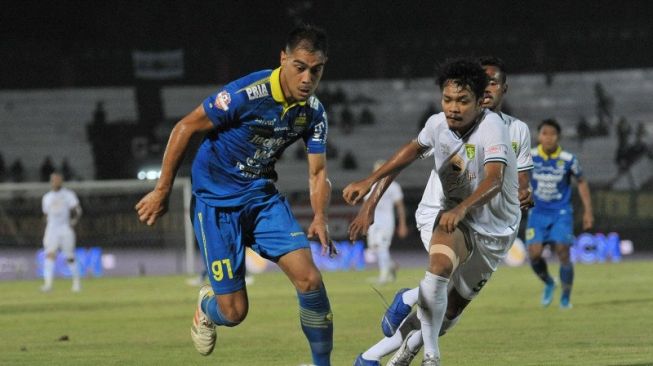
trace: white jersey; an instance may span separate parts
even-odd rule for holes
[[[76,195],[73,191],[66,188],[62,188],[57,191],[49,191],[43,196],[42,203],[42,208],[43,212],[47,217],[47,228],[62,227],[70,227],[71,210],[80,204]]]
[[[395,213],[394,211],[395,203],[403,199],[403,193],[401,187],[398,183],[393,181],[388,187],[377,204],[374,215],[374,224],[370,227],[381,227],[388,228],[391,233],[394,232],[395,220]],[[374,189],[375,185],[365,197],[366,201]]]
[[[516,157],[513,151],[509,132],[505,122],[495,113],[485,109],[480,122],[464,136],[459,136],[448,127],[444,113],[440,113],[430,117],[418,137],[417,142],[424,147],[431,148],[435,163],[425,194],[435,200],[429,203],[436,209],[435,214],[441,209],[451,209],[461,202],[477,189],[480,182],[485,178],[484,165],[489,162],[496,161],[506,164],[501,191],[486,204],[471,209],[463,222],[472,229],[482,234],[504,236],[513,234],[517,229],[521,215],[519,207],[517,169]],[[438,190],[443,193],[435,194]],[[437,197],[442,198],[438,203]],[[435,179],[436,173],[439,179]]]
[[[526,123],[514,117],[504,113],[499,113],[499,115],[508,127],[512,147],[515,152],[517,160],[517,168],[518,172],[533,170],[533,162],[531,150],[531,141],[529,128]],[[421,200],[415,214],[417,226],[418,229],[428,225],[432,226],[438,213],[442,208],[442,199],[443,201],[442,187],[435,170],[432,170]],[[430,157],[433,153],[432,149],[423,156]]]

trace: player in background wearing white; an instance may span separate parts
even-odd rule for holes
[[[81,291],[80,276],[75,256],[75,233],[73,229],[82,215],[82,210],[76,194],[71,190],[63,187],[63,176],[55,171],[50,177],[51,190],[42,197],[42,210],[47,220],[43,241],[45,253],[44,268],[44,284],[41,289],[44,293],[50,291],[53,286],[55,261],[58,250],[62,251],[66,257],[68,266],[72,275],[72,291],[77,292]]]
[[[419,287],[418,314],[421,324],[424,351],[423,366],[441,365],[438,338],[447,308],[449,287],[453,287],[459,298],[467,302],[474,298],[490,277],[506,254],[515,238],[521,215],[518,197],[518,184],[516,160],[506,123],[499,116],[483,107],[484,96],[488,81],[485,71],[475,60],[456,60],[445,64],[437,81],[442,91],[442,113],[430,117],[417,139],[403,146],[389,161],[367,178],[349,185],[343,192],[344,200],[354,205],[371,187],[374,183],[387,176],[392,177],[432,148],[437,173],[443,188],[442,210],[436,219],[428,249],[430,260],[429,267]],[[375,365],[357,360],[357,364]]]
[[[397,329],[417,301],[419,287],[399,290],[382,321],[382,329],[386,337],[362,353],[361,359],[370,361],[372,365],[386,355],[400,349],[386,365],[409,365],[422,346],[420,324],[414,312],[410,314],[409,318]],[[529,128],[524,122],[502,112],[503,99],[508,89],[505,65],[501,59],[491,56],[479,58],[479,62],[484,69],[489,79],[482,106],[498,114],[508,126],[512,146],[516,153],[519,184],[519,192],[520,206],[525,210],[533,205],[532,191],[529,180],[530,173],[533,168]],[[442,187],[436,171],[432,170],[421,201],[415,214],[417,224],[424,246],[428,248],[435,220],[442,207],[441,202],[443,198]],[[440,333],[442,335],[456,324],[469,301],[460,297],[457,291],[452,291],[452,286],[449,290],[447,310]],[[371,217],[367,212],[374,209],[375,200],[367,200],[350,226],[350,237],[352,241],[366,231]],[[387,176],[377,184],[372,193],[378,197],[390,180]]]
[[[396,182],[392,182],[383,196],[379,198],[377,203],[370,213],[374,217],[373,222],[367,232],[367,242],[368,248],[376,253],[379,269],[379,276],[377,282],[382,285],[396,280],[396,265],[392,259],[390,253],[390,248],[395,230],[395,220],[398,223],[397,232],[398,237],[405,238],[408,233],[408,228],[406,222],[406,213],[401,186]],[[378,160],[374,165],[374,171],[386,162],[383,160]],[[372,192],[364,198],[368,200]],[[398,216],[395,219],[395,208]]]

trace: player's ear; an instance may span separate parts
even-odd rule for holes
[[[503,87],[503,94],[507,93],[508,89],[508,84],[504,82],[502,89]]]
[[[280,64],[283,66],[288,57],[287,53],[282,49],[280,53]]]

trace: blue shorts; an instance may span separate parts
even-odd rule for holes
[[[531,209],[528,216],[528,221],[526,231],[526,244],[541,244],[550,243],[572,245],[574,240],[573,233],[573,212],[568,209],[545,211],[541,210]]]
[[[226,294],[235,292],[245,287],[245,248],[250,247],[263,257],[275,262],[283,255],[301,248],[310,248],[306,235],[294,217],[285,198],[277,193],[261,199],[252,200],[243,206],[233,207],[213,207],[194,197],[192,202],[194,232],[208,272],[208,276],[215,294]]]

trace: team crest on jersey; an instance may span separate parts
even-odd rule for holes
[[[265,85],[266,84],[260,84],[256,85],[253,85],[249,87],[245,88],[245,90],[249,100],[257,99],[262,97],[269,96],[269,93]]]
[[[516,141],[512,141],[512,147],[516,155],[518,152],[518,143]]]
[[[476,151],[475,146],[474,144],[465,144],[465,148],[466,154],[468,159],[472,160],[475,156]]]
[[[300,112],[299,114],[293,121],[294,126],[301,127],[305,126],[307,122],[307,117],[305,113],[304,112]]]
[[[565,162],[562,160],[558,160],[556,163],[557,167],[559,168],[563,166],[564,166]]]
[[[231,97],[229,93],[226,91],[222,91],[216,95],[215,102],[215,106],[220,109],[226,111],[228,111],[229,107],[228,107],[231,101]]]

